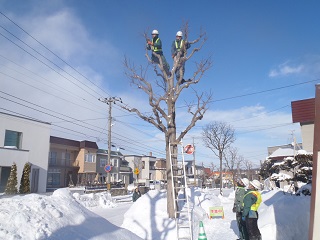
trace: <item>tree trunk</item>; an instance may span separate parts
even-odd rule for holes
[[[167,178],[167,211],[170,219],[171,218],[175,218],[175,213],[174,209],[175,199],[177,195],[177,192],[175,192],[173,197],[173,185],[176,186],[176,182],[174,178],[173,179],[174,172],[171,172],[170,151],[172,151],[171,158],[172,163],[175,164],[177,163],[177,144],[175,144],[176,138],[175,131],[173,131],[170,137],[166,135],[166,156],[167,162],[166,160]],[[169,142],[171,145],[171,150],[170,147]]]
[[[220,195],[222,195],[222,181],[223,183],[222,178],[222,153],[223,152],[219,151],[219,155],[220,165]]]

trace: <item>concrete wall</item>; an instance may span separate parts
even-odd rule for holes
[[[46,192],[49,147],[50,137],[50,124],[27,119],[1,113],[0,114],[0,166],[11,166],[14,161],[17,165],[18,189],[19,187],[24,164],[29,161],[32,164],[31,173],[34,168],[39,170],[38,192]],[[22,133],[21,149],[3,149],[6,129]]]

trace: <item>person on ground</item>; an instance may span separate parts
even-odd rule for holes
[[[141,196],[141,193],[138,188],[135,188],[132,198],[134,203],[138,198],[142,197]]]
[[[176,34],[176,38],[173,42],[171,47],[171,51],[172,57],[174,60],[174,66],[177,65],[175,72],[176,78],[177,81],[181,84],[192,80],[188,79],[187,81],[182,77],[184,77],[185,67],[185,62],[186,50],[190,48],[190,43],[184,40],[183,39],[183,35],[182,31],[178,31]]]
[[[254,180],[250,182],[248,191],[247,192],[244,197],[243,201],[243,205],[242,220],[245,224],[248,234],[248,238],[245,240],[262,240],[261,234],[259,229],[258,226],[258,209],[262,200],[261,195],[259,191],[261,189],[261,185],[259,181],[258,180]]]
[[[236,219],[239,231],[239,239],[237,240],[244,240],[248,239],[248,235],[245,224],[243,224],[242,220],[243,204],[243,200],[245,195],[247,191],[247,187],[249,186],[249,180],[246,178],[241,178],[243,179],[238,179],[237,184],[236,182],[237,186],[235,193],[235,197],[234,201],[233,212],[236,213]]]
[[[158,30],[153,30],[152,33],[152,39],[147,39],[147,50],[151,50],[152,52],[151,59],[153,63],[157,63],[160,67],[160,59],[161,59],[163,67],[167,75],[167,76],[171,76],[170,68],[168,63],[167,63],[166,59],[163,54],[162,47],[162,43],[160,37],[159,39],[159,34]]]

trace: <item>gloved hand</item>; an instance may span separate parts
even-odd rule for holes
[[[152,45],[152,42],[150,41],[146,42],[149,44],[147,45]]]
[[[245,217],[242,217],[242,221],[245,221]]]

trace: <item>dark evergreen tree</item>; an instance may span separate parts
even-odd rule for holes
[[[5,194],[17,194],[17,168],[16,163],[12,163],[14,164],[11,167],[11,169],[7,184],[5,190]]]
[[[272,174],[277,172],[277,169],[274,168],[274,162],[269,159],[266,159],[262,164],[261,166],[259,175],[263,178],[261,179],[266,179],[272,175]]]
[[[23,172],[20,183],[19,193],[21,194],[25,194],[30,193],[30,175],[31,167],[29,163],[28,162],[24,164]]]

